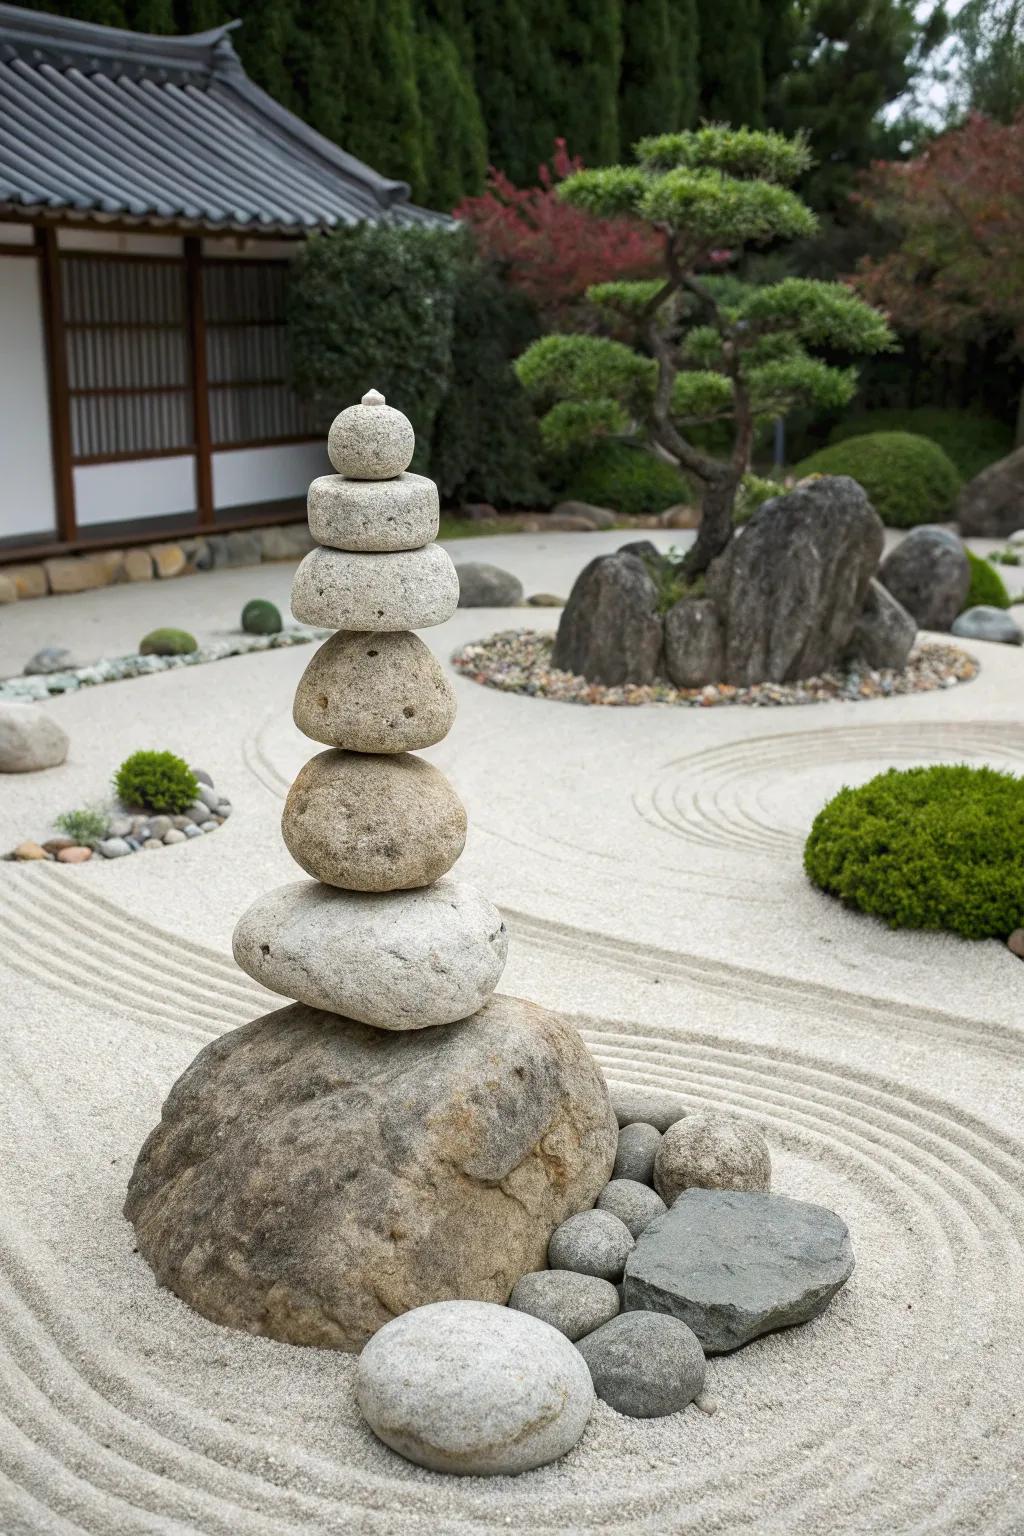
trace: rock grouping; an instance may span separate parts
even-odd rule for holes
[[[519,1470],[567,1450],[582,1430],[594,1396],[583,1362],[560,1332],[502,1309],[519,1277],[543,1267],[552,1231],[596,1200],[612,1169],[618,1133],[605,1082],[578,1033],[561,1016],[496,992],[509,941],[500,914],[482,893],[450,872],[466,841],[467,813],[446,776],[416,753],[444,738],[456,714],[452,685],[412,628],[445,622],[456,608],[460,588],[451,560],[433,540],[438,524],[438,493],[431,481],[407,472],[414,444],[409,422],[373,391],[334,422],[328,447],[337,472],[310,486],[310,525],[318,542],[295,574],[292,603],[296,618],[337,631],[315,653],[296,690],[297,727],[322,748],[296,776],[281,816],[284,843],[309,877],[259,896],[236,925],[234,957],[253,978],[292,1002],[212,1042],[175,1084],[135,1166],[125,1209],[157,1279],[215,1321],[288,1342],[358,1351],[384,1327],[362,1374],[361,1403],[376,1432],[415,1460],[454,1471]],[[493,1416],[517,1440],[511,1459],[477,1441],[461,1457],[451,1436],[429,1448],[422,1425],[444,1433],[436,1408],[443,1385],[422,1361],[460,1359],[484,1338],[496,1363],[480,1390],[504,1382],[499,1355],[504,1340],[511,1363],[534,1350],[538,1373]],[[419,1385],[398,1412],[384,1376],[387,1362],[416,1352]],[[530,1415],[547,1424],[555,1400],[563,1405],[549,1432],[531,1434]],[[489,1423],[479,1393],[465,1422]],[[447,1417],[458,1423],[460,1411],[448,1380]]]

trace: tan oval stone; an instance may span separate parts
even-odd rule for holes
[[[455,613],[459,595],[459,580],[450,557],[440,545],[432,543],[421,549],[390,553],[355,553],[326,548],[313,549],[300,563],[293,579],[291,602],[293,615],[299,622],[318,627],[379,632],[413,630],[443,623]]]
[[[330,749],[315,756],[303,767],[289,791],[282,817],[282,835],[292,857],[308,874],[330,885],[357,891],[384,891],[416,888],[432,883],[451,868],[463,851],[467,827],[466,810],[444,775],[423,759],[409,754],[371,756]]]
[[[44,596],[49,593],[49,583],[46,571],[42,563],[4,566],[4,575],[14,583],[19,600]]]
[[[125,556],[123,569],[126,579],[131,582],[149,580],[153,579],[154,573],[153,559],[147,550],[139,548],[135,548],[128,551]]]
[[[295,696],[293,715],[297,728],[314,741],[360,753],[397,753],[425,748],[445,738],[457,713],[454,691],[439,661],[417,636],[408,632],[375,633],[339,631],[317,650],[301,678]]]
[[[364,552],[388,552],[417,549],[431,542],[436,536],[439,524],[439,496],[435,483],[424,476],[404,473],[393,479],[379,482],[354,480],[338,475],[321,475],[310,484],[307,501],[309,528],[316,541],[322,545],[345,551]]]

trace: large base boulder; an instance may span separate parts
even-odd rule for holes
[[[886,557],[878,573],[880,582],[922,628],[937,631],[949,631],[966,598],[971,579],[970,565],[963,544],[955,533],[939,526],[923,525],[912,530],[900,544]]]
[[[158,1124],[142,1147],[130,1182],[125,1211],[157,1279],[213,1321],[289,1342],[355,1351],[392,1317],[425,1303],[460,1298],[504,1303],[520,1275],[544,1267],[549,1236],[566,1217],[591,1206],[612,1172],[618,1131],[603,1078],[577,1032],[560,1016],[514,998],[496,995],[471,1019],[439,1029],[380,1031],[298,1003],[260,1018],[207,1045],[172,1088]]]
[[[591,561],[576,580],[561,618],[552,655],[553,666],[607,685],[652,683],[658,675],[662,652],[663,637],[656,585],[641,555],[626,549]],[[647,545],[658,559],[654,545]]]
[[[845,650],[861,611],[883,548],[884,528],[861,486],[847,476],[823,477],[762,504],[707,574],[707,595],[715,604],[722,624],[724,672],[716,681],[743,686],[763,681],[782,682],[818,675],[834,666]]]
[[[957,504],[957,517],[961,533],[966,536],[1008,537],[1024,525],[1024,446],[989,466],[961,489]]]

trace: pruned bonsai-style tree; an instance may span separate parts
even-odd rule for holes
[[[724,550],[733,536],[733,504],[748,466],[758,424],[801,406],[842,407],[854,394],[857,370],[814,355],[870,354],[893,346],[885,317],[842,284],[794,278],[755,288],[713,270],[745,248],[811,234],[816,216],[788,186],[811,164],[806,141],[766,132],[712,126],[643,140],[636,148],[637,165],[578,171],[559,185],[560,197],[602,218],[628,215],[654,228],[662,239],[664,272],[656,280],[601,283],[587,291],[607,334],[553,334],[536,341],[516,364],[520,380],[542,413],[541,430],[549,449],[562,452],[584,448],[602,437],[641,438],[669,457],[701,486],[702,520],[697,540],[682,565],[685,576],[696,577]],[[731,422],[732,449],[720,458],[701,445],[702,428]]]

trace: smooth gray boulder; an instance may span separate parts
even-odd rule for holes
[[[22,773],[33,772],[57,766],[65,761],[70,746],[69,737],[63,728],[36,704],[0,702],[0,773]]]
[[[518,1280],[509,1297],[508,1306],[539,1318],[573,1341],[592,1332],[617,1314],[619,1310],[619,1295],[615,1285],[599,1277],[566,1270],[549,1269],[528,1273]]]
[[[715,604],[707,599],[684,598],[670,608],[664,619],[665,667],[671,681],[679,688],[693,688],[724,680],[725,648],[722,624]]]
[[[455,567],[459,582],[458,606],[463,608],[474,607],[516,607],[522,603],[524,595],[522,583],[516,576],[496,566],[482,562],[462,562]]]
[[[634,1239],[659,1215],[666,1210],[665,1201],[647,1184],[627,1178],[613,1178],[605,1187],[598,1199],[597,1208],[617,1216],[626,1226]]]
[[[416,630],[445,622],[457,610],[459,587],[454,565],[445,550],[434,542],[419,549],[389,553],[354,553],[319,547],[305,556],[294,574],[291,596],[292,613],[299,622],[318,627],[368,632]]]
[[[758,1128],[750,1121],[716,1111],[699,1111],[673,1124],[662,1138],[655,1161],[654,1186],[668,1206],[687,1188],[726,1189],[766,1192],[771,1186],[771,1161],[768,1145]]]
[[[552,666],[606,685],[651,684],[658,674],[662,656],[663,636],[656,585],[642,557],[622,551],[592,560],[576,579],[560,620],[552,656]]]
[[[255,981],[288,998],[384,1029],[401,1030],[448,1024],[476,1013],[495,989],[505,964],[509,936],[498,911],[472,884],[444,877],[426,888],[380,895],[339,889],[312,880],[277,887],[256,899],[236,925],[232,941],[235,960]]]
[[[565,1269],[615,1282],[620,1279],[628,1256],[634,1245],[634,1238],[620,1218],[606,1211],[589,1208],[571,1216],[554,1231],[548,1244],[548,1262],[552,1269]]]
[[[355,1351],[394,1315],[452,1296],[504,1303],[520,1275],[544,1266],[550,1234],[569,1216],[590,1206],[611,1172],[617,1133],[603,1078],[581,1038],[564,1018],[523,1000],[495,995],[472,1018],[437,1030],[388,1032],[295,1003],[218,1037],[201,1052],[174,1085],[134,1167],[125,1207],[141,1253],[162,1283],[212,1321],[293,1343]]]
[[[687,1324],[662,1312],[634,1311],[622,1313],[577,1343],[576,1347],[588,1365],[597,1396],[620,1414],[643,1418],[660,1417],[681,1411],[703,1391],[707,1363],[699,1341]]]
[[[624,1284],[625,1309],[664,1312],[682,1320],[694,1331],[706,1354],[730,1351],[765,1333],[808,1321],[820,1314],[853,1271],[854,1258],[847,1225],[825,1207],[776,1195],[728,1190],[689,1189],[641,1235],[627,1261]]]
[[[959,614],[952,624],[951,633],[962,638],[1016,645],[1020,645],[1024,639],[1024,633],[1007,611],[990,605],[977,605]]]
[[[859,663],[873,670],[901,670],[905,667],[917,633],[916,621],[888,590],[876,579],[871,580],[863,609],[857,620],[847,648],[846,659],[848,663]]]
[[[595,529],[604,530],[614,529],[618,521],[617,514],[611,509],[578,500],[565,500],[553,506],[551,515],[558,518],[577,518],[589,521]]]
[[[721,676],[706,680],[742,686],[763,681],[784,682],[818,675],[832,668],[846,650],[883,550],[884,528],[861,486],[849,477],[824,477],[762,504],[707,572],[706,594],[718,610],[723,632],[724,666]]]
[[[480,1476],[521,1473],[560,1458],[576,1445],[589,1419],[596,1397],[587,1365],[575,1347],[555,1328],[523,1312],[472,1301],[454,1300],[418,1308],[389,1323],[367,1344],[358,1361],[355,1400],[377,1438],[412,1462],[439,1472]]]
[[[957,503],[956,514],[961,533],[966,536],[1009,537],[1024,525],[1024,446],[1006,457],[988,466],[961,488]]]
[[[653,1179],[654,1163],[661,1140],[662,1133],[649,1122],[638,1121],[625,1124],[620,1130],[613,1174],[613,1178],[632,1180],[651,1185]],[[677,1112],[672,1118],[678,1118]]]
[[[878,579],[911,616],[920,628],[936,631],[949,631],[961,608],[968,592],[971,576],[968,558],[960,538],[950,530],[935,525],[922,525],[912,530],[884,560],[878,572]]]

